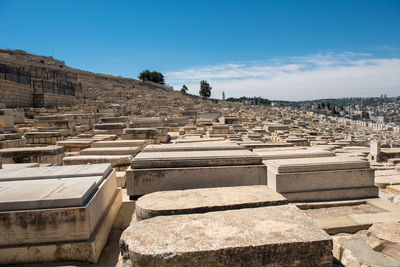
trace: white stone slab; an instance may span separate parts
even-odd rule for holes
[[[250,151],[244,150],[222,150],[218,151],[186,151],[164,152],[144,152],[137,155],[131,163],[132,168],[138,169],[149,168],[161,168],[184,167],[220,166],[254,165],[263,163],[262,162],[261,158],[256,154]]]
[[[35,168],[27,168],[4,170],[0,170],[0,182],[6,181],[25,180],[47,179],[62,178],[82,177],[93,176],[98,176],[107,177],[111,173],[112,169],[110,163],[104,164],[88,164],[84,165],[62,166],[41,167]]]
[[[268,160],[264,162],[267,165],[268,169],[277,173],[303,172],[318,171],[339,170],[358,169],[362,169],[369,168],[369,162],[355,158],[345,157],[322,157],[320,158],[311,158],[289,159]]]
[[[6,211],[27,210],[53,208],[72,207],[83,206],[90,196],[96,189],[98,183],[104,178],[101,176],[93,176],[89,177],[70,178],[58,179],[34,180],[12,181],[0,182],[0,211]]]
[[[335,156],[335,153],[329,151],[325,151],[321,150],[322,151],[314,150],[307,150],[301,149],[299,150],[294,150],[272,151],[264,151],[260,152],[258,151],[254,153],[257,153],[263,160],[282,159],[304,158],[328,157],[332,157]]]
[[[124,165],[129,165],[133,157],[130,155],[83,155],[81,156],[76,156],[64,157],[63,160],[63,164],[66,165],[71,165],[90,164],[111,163],[111,166],[114,167]]]
[[[163,152],[172,151],[170,152],[177,151],[196,151],[219,150],[239,150],[244,149],[244,148],[232,142],[217,142],[213,141],[215,142],[204,142],[184,143],[172,144],[152,145],[148,145],[144,150],[144,152]]]
[[[92,148],[87,148],[81,151],[80,150],[80,155],[130,155],[134,156],[139,153],[141,149],[138,147],[117,147],[119,148],[111,147],[90,147]]]
[[[93,147],[140,147],[142,148],[149,142],[145,140],[116,140],[114,141],[102,141],[94,142],[90,145]]]

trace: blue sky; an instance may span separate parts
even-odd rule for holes
[[[328,97],[377,96],[384,93],[390,96],[400,96],[400,1],[303,0],[265,1],[100,1],[10,1],[0,0],[0,48],[21,49],[37,54],[51,56],[63,60],[70,66],[95,72],[136,78],[139,72],[147,68],[160,71],[166,76],[166,82],[178,89],[184,84],[188,84],[190,93],[198,94],[200,80],[207,79],[213,88],[212,96],[219,99],[223,90],[227,96],[261,96],[272,99],[300,100]]]

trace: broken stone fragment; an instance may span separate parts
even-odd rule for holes
[[[372,225],[367,234],[368,239],[368,243],[372,249],[376,251],[381,252],[398,260],[400,260],[400,222],[388,222],[386,223],[376,223]]]

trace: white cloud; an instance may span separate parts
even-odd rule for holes
[[[167,82],[179,90],[184,83],[189,87],[189,93],[198,94],[200,80],[207,80],[213,88],[211,97],[220,98],[224,90],[226,97],[259,96],[276,100],[298,100],[360,96],[378,96],[383,93],[389,96],[400,96],[400,58],[374,58],[371,54],[348,52],[339,54],[332,53],[274,59],[269,61],[263,61],[223,64],[212,66],[199,66],[180,71],[171,71],[166,73]]]

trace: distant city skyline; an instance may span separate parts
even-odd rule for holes
[[[178,91],[183,84],[187,85],[191,94],[198,94],[200,80],[207,80],[213,88],[211,98],[222,98],[223,90],[226,97],[259,96],[274,100],[307,100],[325,98],[356,97],[379,97],[382,93],[390,97],[400,95],[400,1],[293,1],[115,1],[12,1],[0,0],[0,21],[2,28],[0,39],[0,49],[21,49],[31,53],[53,57],[65,61],[68,66],[94,72],[134,78],[144,69],[158,70],[165,75],[166,81]]]

